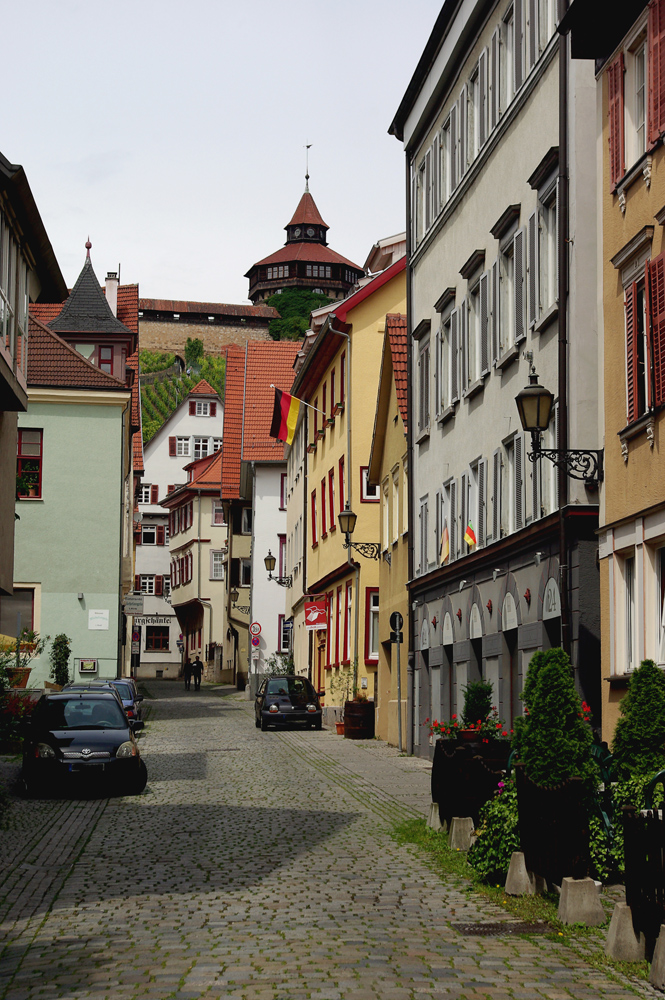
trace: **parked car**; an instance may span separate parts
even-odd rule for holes
[[[320,730],[322,726],[322,711],[317,693],[307,678],[294,675],[286,675],[265,678],[259,688],[255,702],[255,726],[265,731],[269,725],[287,725],[298,723]]]
[[[121,698],[129,719],[133,718],[138,719],[142,719],[142,709],[141,704],[143,700],[143,696],[139,695],[133,682],[130,679],[121,678],[110,680],[109,684],[117,690]]]
[[[141,794],[147,781],[147,770],[141,757],[134,733],[144,727],[142,722],[128,720],[115,690],[100,689],[69,690],[43,695],[38,701],[25,730],[22,773],[22,779],[27,795],[38,796],[48,789],[102,781],[113,790],[128,794]]]
[[[136,720],[141,718],[140,704],[137,700],[137,697],[142,701],[142,696],[135,695],[135,690],[126,680],[116,679],[92,678],[88,681],[70,682],[62,690],[78,690],[83,691],[108,690],[116,693],[129,719]]]

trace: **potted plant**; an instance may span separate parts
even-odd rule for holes
[[[338,735],[345,735],[345,711],[352,685],[352,676],[349,667],[341,667],[335,672],[331,672],[329,684],[332,704],[331,707],[335,713],[335,721],[336,731]],[[340,715],[338,719],[335,703],[341,703]]]
[[[55,686],[61,688],[69,682],[69,660],[71,652],[71,639],[62,633],[54,637],[50,652],[51,672],[51,678],[53,679]]]
[[[356,690],[353,699],[345,703],[344,711],[345,727],[344,737],[348,739],[374,739],[375,725],[374,702],[369,700],[365,691]]]
[[[32,630],[26,628],[22,630],[20,636],[16,639],[3,639],[0,643],[0,696],[10,687],[25,688],[31,671],[31,660],[42,653],[49,638],[41,639],[38,634]]]

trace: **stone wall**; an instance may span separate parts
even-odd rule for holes
[[[196,323],[157,321],[149,319],[139,319],[139,338],[140,350],[146,350],[164,352],[174,352],[184,359],[185,346],[188,338],[203,340],[205,354],[221,355],[229,344],[243,344],[248,340],[257,340],[266,341],[270,339],[266,323],[247,322],[227,325],[220,323]]]

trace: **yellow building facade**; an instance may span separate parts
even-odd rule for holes
[[[347,547],[338,523],[339,512],[348,506],[357,517],[352,543],[380,543],[380,492],[368,482],[368,467],[387,313],[403,313],[406,304],[405,261],[404,257],[367,282],[329,313],[316,337],[306,344],[291,392],[309,404],[306,466],[307,484],[305,503],[305,595],[324,597],[327,603],[327,628],[316,633],[310,647],[309,673],[316,688],[325,693],[326,719],[338,717],[345,701],[359,691],[377,702],[379,649],[379,561]]]
[[[407,412],[407,317],[401,314],[388,314],[386,321],[379,384],[369,465],[369,483],[379,489],[381,557],[379,568],[379,634],[375,721],[376,736],[404,749],[406,738],[407,704],[407,665],[409,642],[408,583],[408,473],[406,432]],[[392,641],[391,617],[397,612],[402,618],[402,642]]]

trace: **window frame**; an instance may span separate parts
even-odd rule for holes
[[[44,438],[43,428],[19,427],[17,435],[17,476],[25,475],[31,477],[31,481],[27,486],[27,492],[22,491],[18,494],[20,500],[33,499],[43,499],[43,472]],[[24,442],[24,436],[30,434],[38,434],[38,441]],[[25,446],[34,447],[38,445],[38,453],[34,454],[24,450]],[[33,469],[26,468],[27,463],[36,464],[37,468]],[[30,496],[30,490],[34,491]]]
[[[379,638],[380,611],[378,587],[365,587],[365,665],[374,666],[378,664],[380,643]],[[375,651],[374,653],[373,638],[375,642]]]
[[[360,466],[360,503],[380,503],[381,497],[379,485],[372,485],[368,483],[368,478],[369,466]],[[374,495],[371,495],[370,491],[374,491]]]

